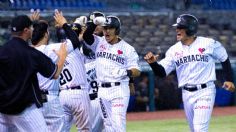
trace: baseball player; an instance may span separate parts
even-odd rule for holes
[[[178,42],[167,50],[165,58],[158,63],[156,61],[158,56],[153,55],[151,52],[147,53],[144,58],[150,65],[152,69],[157,76],[164,77],[169,74],[172,70],[176,70],[178,81],[178,85],[182,90],[182,96],[186,117],[192,132],[207,132],[214,104],[216,92],[214,81],[216,80],[215,65],[216,60],[221,62],[223,69],[225,73],[225,80],[223,87],[230,91],[234,91],[235,87],[233,83],[232,69],[230,63],[229,58],[225,49],[221,44],[221,43],[211,38],[201,37],[196,35],[198,28],[198,21],[196,17],[190,14],[182,14],[177,18],[176,23],[172,26],[176,27],[177,38]]]
[[[100,17],[94,18],[93,22],[88,23],[87,28],[83,35],[83,38],[86,43],[95,53],[96,58],[95,62],[95,66],[98,84],[98,97],[101,109],[104,122],[104,126],[105,131],[119,131],[123,132],[126,131],[126,113],[128,105],[130,95],[129,84],[129,77],[132,76],[132,77],[139,76],[140,72],[138,64],[138,55],[133,47],[119,37],[119,35],[121,24],[119,18],[115,16],[107,16],[105,20]],[[104,29],[103,32],[104,36],[100,37],[96,35],[92,35],[96,27],[94,23],[102,25]]]
[[[59,78],[55,80],[49,79],[44,77],[38,73],[39,86],[42,91],[47,94],[47,102],[43,104],[42,111],[48,127],[49,131],[54,132],[54,131],[59,132],[65,131],[64,130],[64,112],[59,100]],[[48,30],[49,26],[47,22],[43,20],[39,20],[38,22],[33,25],[34,28],[31,41],[33,46],[38,50],[42,52],[49,57],[55,62],[57,61],[58,57],[54,52],[54,50],[58,50],[61,45],[61,43],[48,44],[50,36],[49,37],[49,32]],[[67,45],[67,52],[69,53],[73,50],[73,46],[69,40],[66,41]]]
[[[81,53],[78,48],[77,48],[69,54],[68,55],[61,74],[60,77],[60,87],[61,91],[59,96],[61,103],[62,103],[65,115],[65,121],[66,131],[69,132],[74,118],[76,127],[78,131],[89,132],[91,131],[90,115],[90,101],[88,91],[89,91],[89,87],[86,76],[86,70],[84,64],[83,57],[84,57]],[[56,11],[54,17],[57,22],[60,26],[60,27],[64,27],[67,23],[66,19],[64,18],[60,12]],[[80,43],[75,32],[67,33],[69,31],[65,30],[67,36],[72,42],[73,43]],[[71,27],[70,30],[72,31]]]
[[[101,114],[97,114],[100,113],[101,113],[99,102],[97,96],[98,88],[98,84],[96,80],[97,79],[96,75],[95,64],[95,56],[94,52],[85,45],[83,44],[80,50],[84,55],[84,59],[87,76],[87,80],[88,82],[90,87],[89,94],[91,102],[91,109],[90,116],[92,127],[92,132],[101,132],[104,126],[103,125],[103,120]],[[85,31],[86,27],[83,26],[86,25],[87,21],[80,20],[85,18],[85,16],[80,16],[80,17],[76,19],[76,20],[72,25],[72,29],[76,32],[79,39],[80,39],[81,43],[83,43],[83,37],[82,39],[83,33]],[[89,15],[96,14],[94,15],[106,16],[100,12],[93,12],[93,13]],[[98,34],[101,35],[102,30],[96,28],[98,30],[95,30],[94,34]]]
[[[37,108],[41,107],[43,102],[38,84],[37,73],[38,72],[44,76],[50,78],[58,78],[64,63],[67,53],[65,44],[62,44],[59,51],[55,52],[59,57],[56,66],[47,56],[35,49],[29,46],[28,42],[31,38],[32,32],[32,22],[28,16],[24,15],[16,16],[12,21],[11,25],[12,35],[12,39],[5,44],[0,49],[0,71],[1,69],[0,76],[1,97],[0,104],[0,132],[15,131],[23,131],[48,132],[47,127],[42,112]],[[12,126],[16,128],[15,130],[11,130]]]

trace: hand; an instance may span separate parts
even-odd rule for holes
[[[85,16],[81,16],[77,18],[75,18],[77,19],[73,22],[79,24],[82,26],[86,26],[87,21],[87,17]]]
[[[114,78],[118,78],[122,77],[127,76],[127,71],[128,70],[124,69],[113,68],[110,73]]]
[[[30,17],[31,21],[35,21],[39,20],[40,16],[40,15],[39,11],[33,11]]]
[[[54,49],[54,51],[60,59],[66,60],[65,59],[67,55],[67,46],[66,42],[63,42],[60,47],[60,49],[56,51]]]
[[[235,87],[233,83],[228,81],[224,82],[224,83],[222,87],[231,92],[234,92],[235,91]]]
[[[58,24],[59,27],[62,27],[66,22],[67,24],[67,21],[63,15],[62,12],[57,11],[59,10],[55,10],[55,16],[54,14],[55,23]]]
[[[144,58],[148,63],[152,63],[156,62],[159,56],[160,55],[155,55],[151,52],[148,52],[144,57]]]
[[[129,83],[130,95],[135,95],[135,90],[134,83]]]

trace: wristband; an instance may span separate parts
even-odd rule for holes
[[[132,70],[127,70],[127,76],[130,77],[132,76]]]
[[[134,83],[134,78],[132,77],[130,77],[129,83]]]

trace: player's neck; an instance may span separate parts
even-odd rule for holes
[[[117,39],[116,37],[112,42],[111,40],[110,44],[113,45],[117,43],[120,42],[121,38],[120,39],[117,35]]]
[[[195,36],[191,36],[189,37],[188,37],[182,41],[181,40],[182,44],[183,44],[187,46],[189,46],[194,42],[197,37]]]
[[[38,44],[34,46],[37,47],[38,47],[42,45],[47,45],[48,43],[48,41],[44,39],[43,39],[37,43]]]

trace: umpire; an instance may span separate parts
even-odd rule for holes
[[[29,17],[25,15],[14,17],[11,23],[12,38],[7,42],[0,48],[0,131],[34,131],[43,132],[47,131],[46,123],[41,112],[38,108],[41,107],[43,102],[42,95],[39,89],[37,77],[37,72],[48,78],[58,78],[59,75],[63,67],[64,62],[67,55],[66,48],[64,43],[59,50],[55,52],[58,56],[59,59],[55,65],[50,58],[45,55],[39,51],[28,45],[28,40],[31,39],[32,31],[32,22]]]

